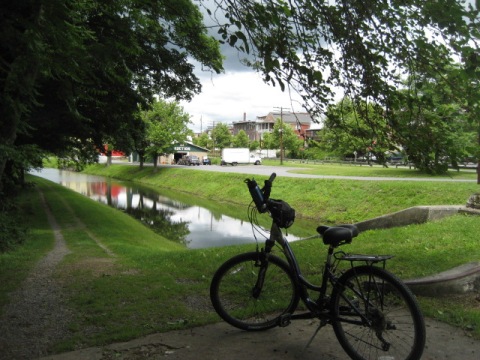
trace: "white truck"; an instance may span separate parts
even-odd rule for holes
[[[229,165],[235,166],[239,164],[248,164],[261,165],[261,159],[259,156],[252,153],[250,151],[248,148],[226,148],[222,150],[222,155],[221,166],[226,165],[231,164]]]

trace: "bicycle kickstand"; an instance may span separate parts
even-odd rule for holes
[[[304,349],[305,350],[310,346],[313,341],[315,337],[318,333],[320,329],[326,325],[327,325],[327,320],[323,319],[324,320],[320,320],[320,323],[315,331],[307,343]]]

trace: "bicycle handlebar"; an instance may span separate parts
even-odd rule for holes
[[[264,188],[260,189],[257,183],[254,179],[246,179],[245,182],[248,186],[250,193],[258,211],[261,213],[269,212],[275,224],[281,228],[288,228],[293,224],[295,217],[295,211],[289,204],[282,200],[278,200],[270,199],[270,194],[273,182],[276,177],[276,173],[272,173],[269,179],[265,181]]]
[[[273,182],[276,177],[276,173],[272,173],[269,179],[265,181],[265,185],[261,190],[257,183],[254,179],[246,179],[245,182],[248,187],[253,200],[259,212],[263,213],[267,211],[267,203],[269,199],[272,185]]]

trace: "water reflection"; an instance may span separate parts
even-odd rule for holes
[[[117,181],[106,178],[53,169],[44,169],[40,172],[34,172],[33,175],[42,177],[74,190],[90,198],[121,210],[141,221],[157,233],[167,238],[186,245],[189,248],[202,248],[249,243],[254,242],[250,223],[195,205],[193,200],[188,203],[184,200],[180,201],[170,194],[141,187],[135,184]],[[297,240],[295,236],[289,235],[289,241]]]

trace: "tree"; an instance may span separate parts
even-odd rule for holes
[[[17,161],[24,157],[21,150],[37,145],[33,142],[17,144],[18,134],[28,135],[34,130],[29,123],[31,111],[38,105],[38,84],[46,77],[51,78],[60,77],[69,80],[77,76],[83,76],[82,60],[86,54],[82,45],[90,36],[85,26],[80,23],[77,15],[82,9],[82,4],[72,1],[67,5],[65,1],[53,0],[52,1],[22,2],[9,1],[3,4],[0,14],[0,83],[1,96],[0,103],[0,195],[3,191],[3,184],[12,180],[15,172],[23,171],[31,166],[27,161]],[[79,25],[72,28],[72,23]],[[5,171],[8,176],[4,177]]]
[[[393,120],[394,129],[393,133],[394,139],[404,147],[410,161],[421,170],[432,173],[445,173],[450,165],[456,166],[466,158],[475,154],[477,150],[475,140],[475,126],[469,119],[469,108],[464,96],[458,94],[463,94],[462,86],[458,82],[458,68],[453,68],[446,73],[440,74],[434,78],[420,74],[416,74],[415,81],[407,90],[399,91],[397,106]],[[451,86],[456,82],[457,92],[453,92]]]
[[[157,168],[157,159],[159,154],[167,153],[171,150],[172,146],[175,142],[184,142],[189,132],[188,125],[190,122],[190,116],[184,112],[183,108],[175,102],[168,102],[161,99],[154,102],[151,110],[144,111],[140,114],[146,125],[146,137],[148,144],[146,151],[154,158],[154,167]]]
[[[119,1],[97,0],[82,2],[71,0],[7,1],[0,14],[0,46],[1,50],[0,87],[2,94],[0,102],[0,187],[3,182],[7,162],[15,164],[15,155],[26,145],[37,145],[39,150],[62,154],[71,149],[87,149],[91,152],[109,142],[129,144],[122,136],[135,125],[133,118],[140,104],[144,109],[155,94],[178,99],[189,99],[201,90],[199,79],[194,74],[193,59],[214,72],[222,72],[222,59],[217,41],[208,35],[199,8],[190,0],[148,0],[144,1],[124,0]]]
[[[212,145],[212,141],[209,136],[206,132],[201,133],[198,137],[194,138],[194,143],[202,147],[207,148],[211,148],[213,144]]]
[[[240,130],[234,137],[233,135],[232,144],[233,142],[233,147],[238,148],[248,148],[249,146],[250,141],[248,136],[244,130]]]
[[[212,9],[199,0],[217,24],[222,40],[247,55],[245,62],[260,72],[267,83],[300,93],[308,112],[320,116],[335,101],[336,89],[340,89],[357,104],[360,99],[378,104],[384,108],[386,119],[394,115],[392,110],[396,96],[396,90],[408,76],[420,72],[432,76],[444,72],[454,59],[462,65],[458,75],[465,79],[465,98],[468,104],[469,121],[480,129],[480,95],[478,91],[480,75],[480,21],[479,2],[455,0],[431,1],[418,0],[386,1],[373,0],[368,2],[353,0],[332,1],[314,0],[268,0],[258,1],[214,0]],[[480,131],[478,129],[478,180],[480,185]]]
[[[222,149],[228,147],[230,147],[232,142],[232,136],[229,129],[227,125],[223,123],[218,123],[213,129],[211,133],[212,141],[213,139],[214,148],[217,148]]]
[[[260,148],[260,142],[256,140],[255,140],[251,142],[250,141],[249,147],[250,151],[254,151]]]
[[[262,138],[261,140],[262,144],[262,148],[267,149],[277,149],[278,147],[276,143],[272,133],[268,132],[262,134]]]
[[[373,1],[365,2],[354,0],[331,1],[315,0],[269,0],[257,1],[215,0],[209,9],[207,3],[199,1],[219,27],[219,34],[224,41],[247,55],[246,62],[262,73],[265,81],[273,85],[279,85],[282,90],[288,87],[298,92],[303,98],[310,113],[317,114],[323,112],[328,104],[333,103],[336,88],[342,88],[348,97],[370,98],[384,107],[388,107],[396,85],[402,82],[405,73],[413,73],[421,67],[433,73],[444,68],[452,57],[463,55],[478,47],[478,29],[479,11],[472,4],[457,0],[431,1],[417,0],[395,1]]]
[[[284,123],[279,117],[275,122],[272,134],[273,140],[273,144],[274,148],[280,149],[281,153],[281,157],[283,160],[285,148],[292,155],[297,153],[303,144],[302,140],[298,138],[298,137],[291,125]]]
[[[324,128],[322,135],[321,148],[342,158],[346,156],[366,156],[369,162],[373,154],[379,163],[386,165],[386,153],[389,151],[397,150],[394,143],[390,139],[390,128],[385,118],[383,108],[377,104],[368,102],[361,100],[354,101],[347,96],[335,105],[329,106],[325,119]]]

